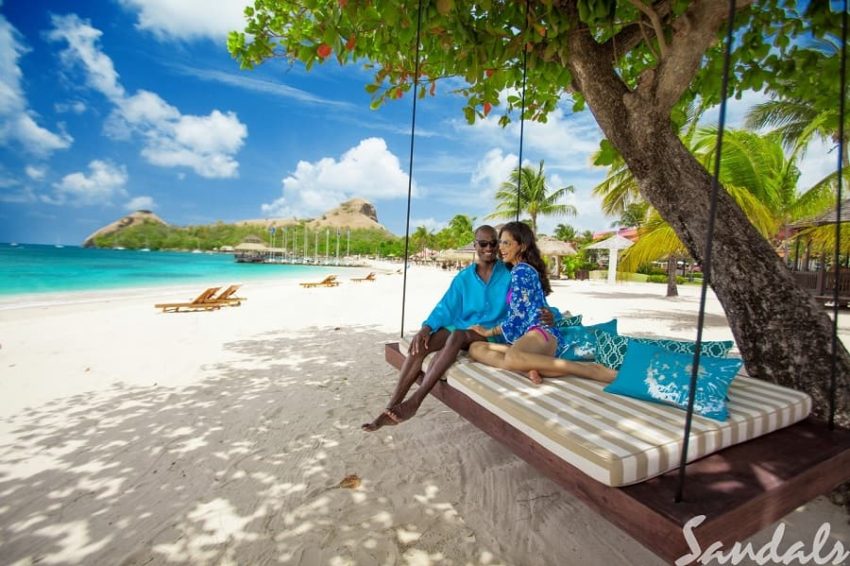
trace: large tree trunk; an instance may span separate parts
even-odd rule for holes
[[[825,418],[829,405],[829,383],[832,364],[836,364],[837,390],[836,403],[838,423],[850,427],[850,404],[847,399],[850,379],[850,355],[840,343],[834,359],[831,349],[832,322],[825,310],[794,282],[790,272],[769,244],[754,228],[729,194],[722,190],[719,194],[711,260],[710,284],[724,309],[749,375],[804,391],[813,396],[815,416]],[[610,53],[605,52],[589,34],[575,33],[570,36],[570,69],[575,83],[608,139],[623,156],[643,195],[672,227],[692,256],[707,270],[706,245],[712,182],[711,177],[680,141],[669,118],[669,104],[664,103],[665,85],[658,86],[651,75],[636,90],[631,92],[613,70]]]

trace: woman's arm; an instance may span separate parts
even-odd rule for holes
[[[539,286],[539,278],[535,269],[523,262],[514,267],[511,273],[510,294],[511,299],[508,310],[508,316],[499,326],[507,342],[512,343],[518,339],[526,332],[536,310],[530,299],[535,286]]]

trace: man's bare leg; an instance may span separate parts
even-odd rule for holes
[[[387,405],[387,410],[399,404],[404,398],[419,375],[425,357],[431,353],[443,349],[450,336],[450,332],[445,329],[439,329],[430,336],[427,348],[422,349],[414,355],[408,353],[399,373],[399,377],[394,391]],[[361,428],[365,431],[372,432],[384,426],[397,424],[385,410],[370,423],[363,424]]]
[[[392,407],[388,412],[388,416],[395,424],[405,421],[415,415],[425,398],[449,368],[455,362],[460,351],[469,348],[471,344],[486,340],[486,338],[470,330],[454,330],[443,348],[431,363],[418,389],[405,401]]]

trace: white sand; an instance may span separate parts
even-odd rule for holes
[[[214,312],[163,314],[152,309],[153,302],[190,299],[200,291],[198,287],[33,297],[0,305],[0,564],[61,563],[108,564],[414,564],[661,564],[659,559],[432,397],[413,421],[369,435],[358,429],[384,406],[397,374],[383,359],[383,345],[399,335],[402,276],[380,272],[376,283],[348,281],[366,272],[342,271],[340,288],[302,289],[293,282],[246,283],[240,294],[249,298],[242,306]],[[621,332],[694,338],[699,288],[681,286],[679,299],[664,299],[664,285],[557,281],[551,303],[584,315],[586,324],[618,317]],[[785,547],[800,539],[809,549],[818,526],[828,521],[833,538],[850,548],[850,525],[843,511],[820,498],[786,517]],[[453,274],[414,266],[408,277],[406,327],[414,331],[447,286]],[[721,309],[711,296],[704,339],[732,338]],[[350,473],[363,479],[357,489],[335,488]],[[753,538],[760,545],[771,539],[772,527]],[[841,318],[842,337],[847,344],[850,324]]]

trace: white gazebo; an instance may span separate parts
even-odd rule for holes
[[[615,235],[596,243],[589,245],[584,249],[590,249],[609,250],[608,277],[608,283],[615,283],[616,279],[617,262],[619,250],[625,249],[633,245],[632,241],[619,235]]]

